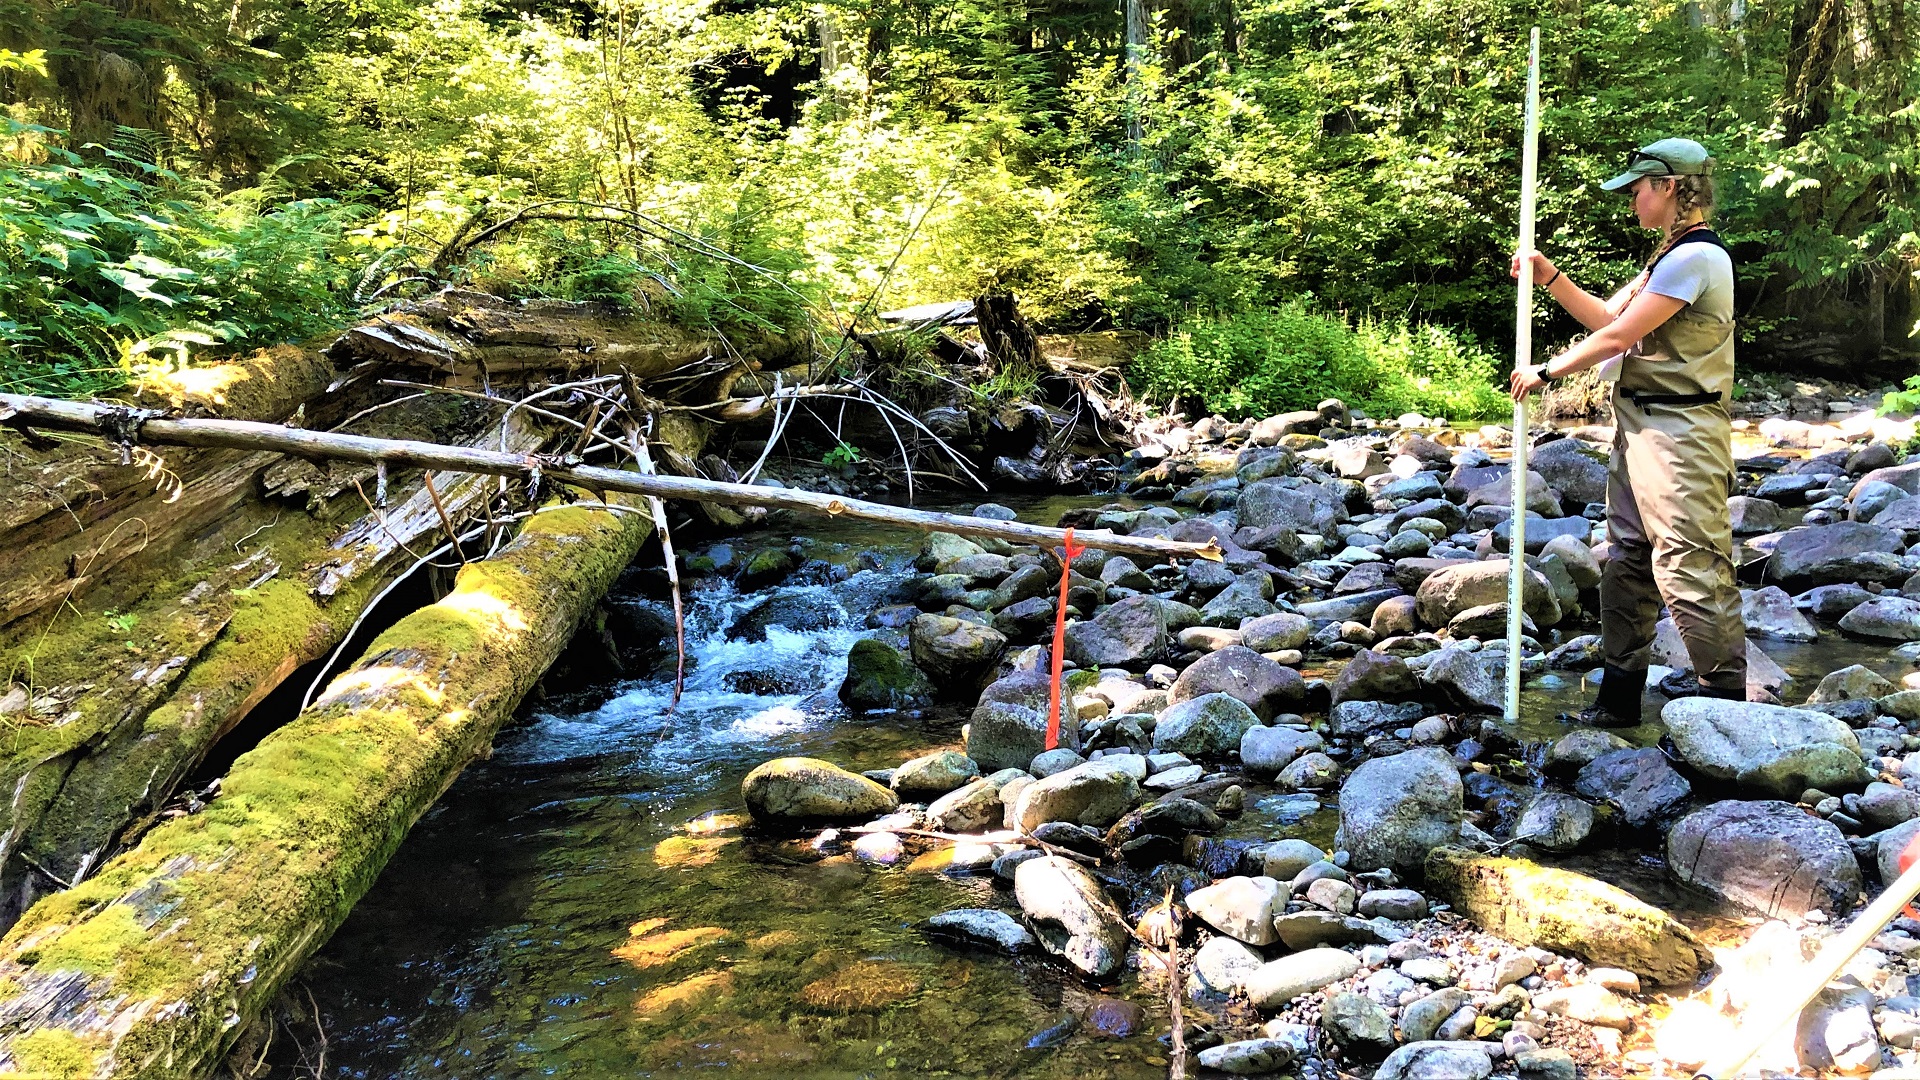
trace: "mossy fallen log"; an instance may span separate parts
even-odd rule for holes
[[[206,1076],[247,1017],[256,1015],[305,958],[329,937],[372,883],[410,828],[471,760],[487,752],[496,731],[564,646],[581,618],[614,582],[652,528],[648,517],[578,505],[533,516],[498,557],[463,567],[451,594],[390,627],[306,711],[235,762],[220,797],[200,813],[165,822],[90,880],[35,905],[0,943],[0,1073],[165,1079]]]
[[[51,521],[0,532],[0,546],[116,551],[130,533],[149,550],[121,558],[110,573],[64,581],[61,600],[0,631],[0,930],[44,894],[88,874],[153,820],[209,750],[301,665],[324,656],[342,641],[370,598],[415,559],[407,548],[433,544],[444,528],[417,472],[390,477],[391,501],[385,510],[370,513],[349,481],[314,473],[307,509],[291,507],[271,489],[264,498],[254,490],[289,460],[262,453],[170,452],[185,470],[207,453],[221,453],[230,459],[216,472],[190,471],[185,495],[173,504],[156,494],[118,509],[85,528],[58,512]],[[467,473],[441,474],[435,478],[443,507],[458,525],[490,494],[493,481]],[[446,431],[452,438],[467,429],[425,401],[381,414],[399,430]],[[63,443],[64,456],[42,456],[45,467],[83,463],[102,479],[143,473],[118,464],[117,454]],[[545,436],[512,417],[506,440],[515,450],[535,451]],[[0,565],[0,586],[33,576],[44,559]],[[490,415],[468,444],[495,446],[501,441]]]

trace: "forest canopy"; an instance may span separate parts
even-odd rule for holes
[[[1582,284],[1609,289],[1635,272],[1652,244],[1599,185],[1634,146],[1676,134],[1702,140],[1717,157],[1721,232],[1736,254],[1747,357],[1791,359],[1800,341],[1827,334],[1845,357],[1897,372],[1920,314],[1914,180],[1920,161],[1920,72],[1901,0],[1605,0],[1571,3],[1279,0],[844,0],[836,3],[564,0],[0,0],[0,97],[9,120],[0,194],[0,336],[15,350],[0,377],[8,385],[80,393],[117,383],[128,365],[312,334],[372,302],[447,281],[523,296],[602,300],[721,330],[840,326],[886,308],[1008,289],[1044,330],[1143,329],[1159,338],[1143,377],[1166,394],[1245,414],[1349,382],[1364,401],[1380,364],[1404,376],[1374,404],[1469,414],[1498,403],[1482,391],[1511,332],[1510,279],[1527,28],[1539,24],[1545,41],[1541,245]],[[1288,370],[1299,339],[1329,368]],[[1541,314],[1549,341],[1576,329]]]

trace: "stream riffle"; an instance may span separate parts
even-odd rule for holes
[[[768,757],[806,753],[856,769],[886,768],[933,748],[958,747],[963,708],[917,716],[850,716],[835,696],[847,653],[874,608],[901,597],[919,537],[842,525],[810,532],[812,546],[846,565],[845,580],[784,585],[745,597],[717,578],[691,589],[689,627],[692,661],[685,696],[669,717],[672,675],[617,682],[545,703],[466,773],[417,827],[343,927],[296,978],[295,1000],[317,1005],[325,1035],[325,1076],[358,1078],[657,1077],[721,1068],[730,1076],[826,1079],[899,1076],[1148,1078],[1166,1076],[1165,1007],[1135,972],[1104,991],[1087,988],[1044,960],[968,954],[925,940],[914,924],[955,906],[1012,906],[986,876],[950,876],[933,869],[869,866],[844,855],[821,859],[798,842],[739,828],[741,777]],[[1330,841],[1335,814],[1307,798],[1260,792],[1227,835]],[[1887,656],[1828,637],[1819,644],[1768,650],[1807,686],[1833,667]],[[1579,677],[1560,672],[1528,690],[1526,739],[1565,731],[1551,716],[1584,696]],[[1143,1005],[1148,1022],[1132,1035],[1107,1035],[1078,1020],[1101,992]],[[814,629],[767,628],[765,640],[741,640],[744,614],[772,596]],[[313,1068],[320,1042],[311,1029],[284,1037],[272,1057],[289,1068]],[[1022,519],[1051,525],[1065,508],[1110,500],[1053,498],[1020,505]],[[610,603],[658,603],[618,594]]]

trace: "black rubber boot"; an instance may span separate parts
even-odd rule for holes
[[[1698,696],[1718,699],[1742,701],[1747,700],[1747,693],[1744,687],[1736,689],[1718,688],[1702,684],[1698,688]]]
[[[1647,680],[1647,670],[1631,671],[1608,665],[1603,668],[1603,677],[1593,704],[1577,714],[1565,715],[1566,720],[1599,727],[1635,727],[1643,723],[1643,701]]]

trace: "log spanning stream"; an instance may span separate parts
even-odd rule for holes
[[[693,589],[689,638],[695,658],[685,698],[668,724],[671,672],[549,702],[499,739],[492,759],[474,764],[415,829],[344,926],[294,979],[296,1001],[311,992],[326,1028],[326,1077],[678,1076],[722,1066],[730,1076],[824,1079],[901,1076],[1158,1078],[1167,1076],[1166,1017],[1157,992],[1132,973],[1104,992],[1084,986],[1046,960],[966,953],[926,940],[914,924],[955,906],[1010,906],[986,874],[951,876],[931,867],[872,867],[844,854],[822,859],[801,841],[761,837],[739,827],[741,777],[759,761],[785,754],[819,755],[854,768],[881,768],[957,741],[965,710],[935,711],[920,719],[850,717],[834,696],[851,642],[868,633],[868,613],[905,595],[918,536],[841,522],[813,532],[818,552],[854,571],[843,582],[784,585],[747,596],[712,578]],[[1334,811],[1310,798],[1256,788],[1227,837],[1332,839]],[[1577,678],[1555,679],[1528,688],[1529,739],[1560,733],[1552,714],[1584,696]],[[1776,654],[1801,680],[1879,651],[1825,642]],[[317,1047],[311,1028],[277,1040],[272,1059],[285,1068],[312,1067]],[[1128,1018],[1127,1005],[1093,1007],[1102,994],[1145,1009],[1130,1034],[1102,1033],[1089,1017]],[[1108,501],[1082,498],[1017,504],[1024,520],[1051,524],[1066,507]],[[1186,1016],[1202,1020],[1219,1003],[1196,1002]],[[610,603],[654,603],[625,592]]]

